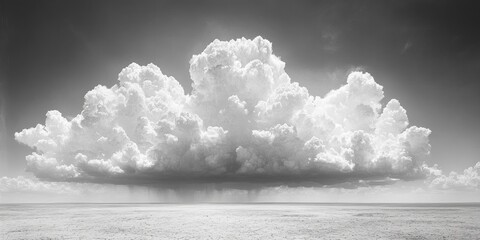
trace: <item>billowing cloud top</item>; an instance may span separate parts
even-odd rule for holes
[[[254,40],[242,39],[227,41],[214,40],[201,54],[192,56],[190,63],[193,92],[187,95],[175,78],[167,76],[155,65],[140,66],[134,62],[120,72],[117,85],[110,88],[99,85],[85,95],[83,111],[69,121],[56,110],[47,112],[46,123],[14,134],[16,140],[35,149],[27,158],[28,170],[43,179],[66,181],[83,181],[125,183],[185,181],[230,182],[314,182],[323,184],[376,179],[416,179],[426,177],[432,170],[424,163],[430,154],[429,129],[409,125],[405,109],[394,98],[383,108],[380,102],[384,97],[383,89],[369,73],[353,72],[348,76],[346,84],[322,97],[311,96],[307,89],[292,81],[284,69],[286,64],[272,53],[272,43],[258,36]]]

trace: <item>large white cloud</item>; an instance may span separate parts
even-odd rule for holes
[[[374,179],[419,179],[429,175],[432,170],[424,163],[430,154],[429,129],[409,125],[405,109],[393,98],[384,108],[380,102],[384,97],[383,89],[369,73],[353,72],[348,76],[346,84],[322,97],[310,95],[307,89],[292,81],[284,69],[286,64],[272,52],[272,43],[258,36],[254,40],[240,39],[228,41],[215,40],[201,53],[192,57],[190,64],[193,91],[187,95],[175,78],[164,75],[158,67],[152,64],[143,67],[133,62],[121,71],[118,78],[119,83],[110,88],[98,86],[86,94],[83,111],[71,120],[66,120],[59,111],[48,111],[45,124],[16,133],[16,140],[35,149],[33,153],[26,157],[28,169],[40,178],[61,181],[84,181],[126,183],[184,181],[201,181],[219,182],[234,181],[273,182],[297,182],[308,181],[323,184]]]

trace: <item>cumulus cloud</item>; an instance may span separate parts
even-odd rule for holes
[[[476,162],[475,166],[465,169],[462,174],[454,172],[449,173],[451,174],[445,175],[439,173],[433,178],[430,184],[431,187],[441,189],[450,189],[473,190],[480,190],[480,162]]]
[[[37,203],[60,202],[106,202],[110,203],[115,202],[169,202],[188,201],[189,199],[184,199],[184,195],[179,194],[171,189],[160,189],[141,186],[133,186],[87,183],[63,182],[54,182],[42,181],[34,177],[17,176],[19,177],[0,177],[0,203]]]
[[[189,61],[193,91],[188,95],[176,79],[165,75],[156,65],[141,66],[133,62],[119,73],[117,84],[110,88],[99,85],[86,94],[82,112],[69,121],[58,111],[49,111],[46,115],[46,122],[14,134],[16,140],[33,148],[34,152],[26,157],[28,169],[41,179],[60,181],[81,181],[124,183],[199,182],[311,182],[320,184],[397,179],[407,180],[424,178],[434,171],[424,163],[430,154],[429,129],[409,125],[406,111],[395,98],[383,106],[384,90],[368,72],[353,72],[348,75],[346,84],[322,97],[310,95],[306,88],[291,80],[285,70],[285,63],[273,53],[271,41],[258,37],[252,40],[242,39],[227,41],[215,40]]]
[[[19,176],[14,178],[6,177],[0,177],[0,195],[8,193],[36,193],[59,194],[79,194],[79,188],[74,184],[61,183],[47,182],[42,182],[35,179],[30,178],[22,176]]]

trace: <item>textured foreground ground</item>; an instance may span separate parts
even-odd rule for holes
[[[22,204],[20,205],[0,205],[0,239],[321,239],[480,239],[480,205],[339,205],[317,204],[194,204],[188,205],[164,204]]]

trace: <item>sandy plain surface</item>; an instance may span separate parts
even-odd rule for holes
[[[362,205],[314,204],[2,204],[0,208],[0,239],[480,239],[480,205],[476,204],[457,205],[453,204],[442,205],[434,204],[409,205],[381,204]]]

